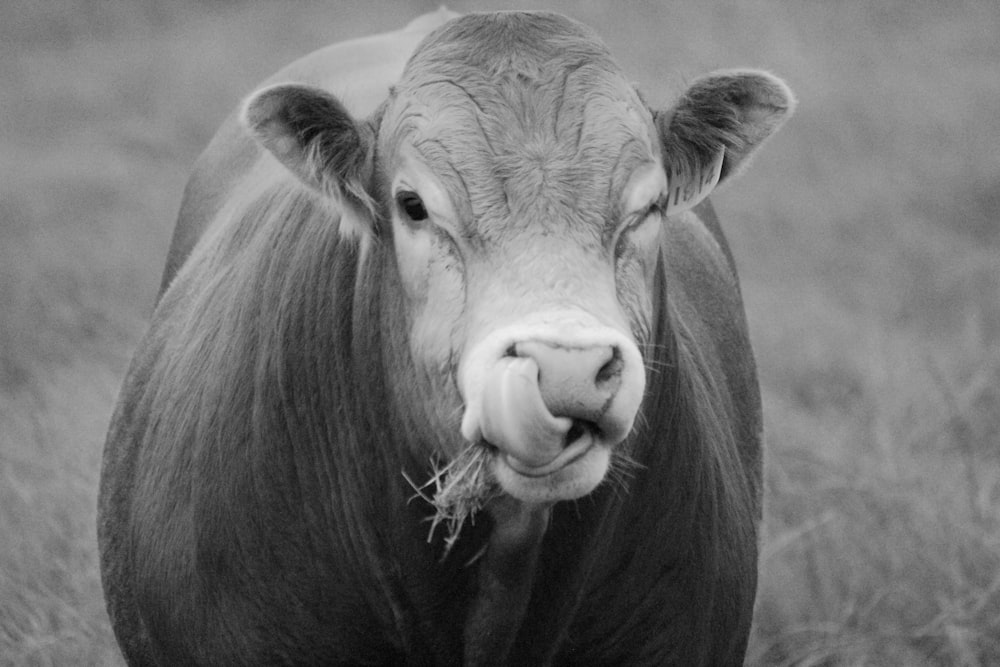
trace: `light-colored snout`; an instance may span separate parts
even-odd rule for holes
[[[631,338],[608,326],[572,327],[545,326],[537,327],[513,327],[490,336],[470,351],[461,375],[466,404],[462,434],[470,441],[484,441],[496,448],[505,465],[522,476],[545,477],[566,467],[595,448],[607,451],[628,436],[638,412],[645,387],[644,367],[638,349]],[[604,469],[591,471],[599,478],[603,477]]]

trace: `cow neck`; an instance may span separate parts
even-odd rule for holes
[[[494,522],[486,552],[479,564],[477,592],[470,605],[464,629],[464,664],[478,666],[506,664],[508,655],[524,619],[531,596],[542,543],[550,521],[551,505],[529,505],[504,495],[487,508]]]

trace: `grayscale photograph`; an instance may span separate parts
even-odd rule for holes
[[[446,2],[387,0],[7,0],[0,16],[0,666],[406,665],[411,667],[638,666],[984,666],[1000,664],[1000,9],[995,0],[884,2],[465,0]]]

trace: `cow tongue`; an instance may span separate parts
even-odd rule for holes
[[[494,368],[484,388],[482,405],[481,424],[483,438],[503,452],[529,467],[541,467],[553,461],[563,450],[565,436],[572,426],[572,418],[553,416],[543,401],[538,382],[539,368],[533,359],[526,357],[505,357]]]

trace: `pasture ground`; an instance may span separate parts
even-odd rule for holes
[[[760,65],[785,77],[801,99],[798,113],[740,180],[714,198],[739,262],[762,377],[769,448],[761,592],[748,663],[765,665],[1000,664],[1000,150],[1000,5],[991,0],[860,2],[568,2],[545,3],[595,26],[657,105],[700,73],[719,67]],[[0,534],[0,663],[20,665],[120,664],[103,607],[96,563],[95,496],[101,445],[118,385],[150,311],[188,168],[224,116],[257,81],[297,56],[336,40],[396,27],[436,3],[323,3],[53,0],[8,0],[0,10]],[[457,11],[487,8],[485,3],[455,0]]]

